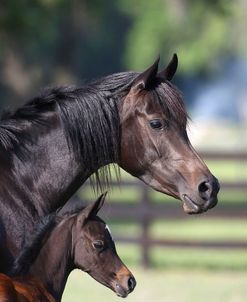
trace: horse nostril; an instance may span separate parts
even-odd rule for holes
[[[201,182],[203,183],[199,184],[198,189],[200,193],[203,193],[208,191],[210,187],[209,183],[205,182]]]
[[[206,201],[209,200],[212,194],[212,186],[210,182],[203,181],[205,182],[201,182],[198,187],[199,194],[202,199]]]
[[[135,281],[134,277],[130,277],[128,280],[128,288],[130,291],[134,291],[132,290],[134,289],[136,285],[136,281]]]

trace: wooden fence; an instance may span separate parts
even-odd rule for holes
[[[116,202],[112,202],[105,205],[104,211],[113,219],[138,221],[142,229],[141,236],[135,238],[124,236],[118,237],[114,236],[115,240],[121,242],[132,243],[139,244],[142,248],[142,264],[147,267],[150,263],[149,254],[149,249],[153,246],[180,247],[184,248],[188,247],[201,248],[220,248],[237,249],[242,248],[247,249],[247,241],[211,241],[213,242],[205,241],[158,239],[151,238],[149,231],[151,223],[157,219],[163,218],[166,219],[183,219],[187,218],[182,209],[170,203],[166,204],[154,203],[151,201],[149,188],[137,179],[133,179],[133,181],[121,181],[121,187],[123,191],[124,188],[135,187],[141,192],[141,196],[139,202],[131,204]],[[246,204],[236,206],[231,203],[223,205],[219,205],[215,208],[209,211],[210,215],[205,215],[204,220],[207,217],[224,218],[247,219],[247,179],[240,181],[224,182],[220,182],[222,191],[229,190],[240,190],[246,192]],[[247,153],[239,153],[235,154],[231,153],[206,153],[201,156],[207,160],[228,161],[232,160],[242,162],[247,161]],[[110,186],[119,186],[119,183],[113,182]],[[89,202],[90,201],[83,198],[84,201]]]

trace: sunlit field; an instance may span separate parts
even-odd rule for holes
[[[153,270],[144,271],[139,268],[133,267],[132,270],[137,280],[137,286],[134,292],[129,295],[126,299],[130,302],[142,302],[146,301],[159,302],[236,302],[245,302],[247,295],[247,272],[237,272],[225,271],[221,272],[184,270]],[[94,301],[109,302],[115,302],[122,300],[118,297],[113,292],[101,285],[96,283],[97,282],[79,271],[75,271],[71,276],[62,300],[64,302]]]

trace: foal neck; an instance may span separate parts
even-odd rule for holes
[[[40,280],[44,286],[52,295],[56,300],[56,301],[60,301],[64,290],[67,279],[70,273],[74,269],[72,258],[72,228],[73,222],[70,218],[70,220],[60,223],[52,232],[40,251],[40,252],[34,263],[31,266],[29,271],[30,275]]]

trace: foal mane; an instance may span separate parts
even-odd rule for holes
[[[92,177],[96,180],[96,187],[101,190],[108,186],[111,175],[111,167],[105,164],[109,162],[115,163],[118,162],[120,153],[120,120],[118,110],[119,103],[128,92],[133,82],[139,74],[138,72],[123,72],[104,77],[80,88],[70,87],[61,87],[46,89],[41,94],[13,112],[5,113],[0,121],[0,150],[5,153],[8,157],[15,153],[22,161],[29,160],[28,151],[28,142],[37,136],[41,135],[42,129],[51,129],[50,117],[54,115],[60,120],[69,146],[79,162],[86,161],[85,169],[88,168],[88,171],[96,171]],[[171,118],[177,121],[182,127],[186,127],[187,114],[178,90],[168,81],[161,83],[157,80],[157,85],[149,91]],[[118,177],[120,172],[115,168]],[[32,132],[28,131],[31,127]],[[103,167],[97,170],[99,166]],[[34,131],[35,135],[31,136]]]
[[[30,267],[34,262],[38,255],[42,247],[45,243],[54,229],[59,223],[67,218],[69,218],[73,215],[78,213],[86,207],[81,203],[71,202],[69,201],[68,203],[54,212],[46,216],[39,222],[37,227],[33,234],[28,238],[19,254],[16,258],[8,275],[15,277],[16,276],[22,276],[28,273]]]

